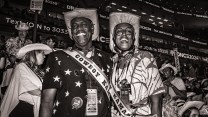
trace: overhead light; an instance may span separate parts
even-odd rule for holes
[[[146,15],[146,13],[145,12],[141,12],[141,14]]]
[[[163,18],[157,17],[158,20],[161,20]]]
[[[156,25],[156,23],[154,22],[151,24]]]
[[[163,21],[167,22],[169,20],[165,19]]]
[[[122,8],[128,8],[126,6],[122,6]]]
[[[110,6],[106,6],[106,8],[113,8]]]
[[[132,11],[137,12],[137,10],[136,9],[132,9]]]
[[[170,25],[169,23],[168,26],[172,27],[171,23]]]
[[[123,11],[121,9],[117,9],[119,11]]]
[[[163,24],[163,22],[158,22],[159,24]]]
[[[154,18],[155,16],[154,15],[150,15],[150,17]]]
[[[110,4],[115,5],[117,4],[113,2]]]
[[[155,21],[153,19],[149,19],[149,21]]]

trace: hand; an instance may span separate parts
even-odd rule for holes
[[[169,87],[173,86],[172,85],[169,81],[164,81],[163,84]]]

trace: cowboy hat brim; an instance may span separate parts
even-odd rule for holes
[[[115,46],[113,39],[114,34],[114,30],[115,26],[121,23],[128,23],[132,25],[134,29],[135,33],[135,40],[134,44],[136,47],[137,49],[139,45],[139,32],[140,20],[140,16],[133,14],[125,12],[114,12],[112,13],[111,13],[109,18],[110,28],[110,43],[109,45],[112,52],[116,52],[114,48]]]
[[[24,46],[21,48],[20,49],[17,53],[16,56],[18,59],[24,58],[22,57],[28,52],[35,50],[43,50],[45,54],[48,54],[53,51],[52,48],[51,48],[47,45],[40,43],[32,43],[34,44],[29,44],[25,46]]]
[[[16,28],[14,29],[21,30],[29,30],[29,26],[25,23],[22,23],[22,22],[14,27]]]
[[[197,107],[195,108],[200,109],[204,104],[204,102],[200,101],[187,101],[181,108],[178,112],[179,116],[182,116],[184,112],[188,109],[192,107]]]
[[[168,68],[168,67],[172,69],[173,69],[174,73],[174,75],[176,75],[178,71],[177,68],[168,63],[169,64],[162,65],[162,66],[159,70],[162,74],[163,72],[162,73],[163,69]]]
[[[91,20],[94,26],[94,31],[92,35],[92,40],[94,40],[98,38],[99,34],[99,25],[97,11],[96,9],[89,9],[75,8],[77,9],[72,10],[74,11],[64,12],[64,17],[65,21],[69,34],[70,38],[73,39],[72,37],[71,28],[71,20],[77,17],[82,17],[87,18]]]

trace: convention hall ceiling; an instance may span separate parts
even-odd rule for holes
[[[70,4],[76,7],[81,7],[88,8],[93,7],[98,8],[98,11],[105,14],[108,14],[113,11],[122,11],[131,12],[140,15],[141,17],[142,22],[144,22],[158,26],[166,28],[175,29],[179,30],[186,34],[188,34],[194,37],[198,37],[202,39],[206,39],[206,41],[208,41],[207,36],[208,38],[208,0],[57,0],[58,1],[63,3]],[[25,5],[29,4],[29,0],[9,0],[9,1],[17,3],[25,4]],[[52,1],[57,1],[56,0],[49,0]]]

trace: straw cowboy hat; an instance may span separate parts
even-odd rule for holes
[[[19,24],[15,26],[15,29],[20,30],[29,30],[29,26],[25,23],[21,22]]]
[[[197,109],[201,109],[202,107],[205,103],[202,101],[187,101],[181,108],[178,112],[179,116],[181,117],[185,111],[189,109],[189,108],[196,107]]]
[[[178,71],[176,67],[175,67],[169,63],[164,63],[166,64],[163,64],[161,68],[158,70],[162,73],[163,73],[162,70],[169,67],[170,68],[174,71],[174,75],[176,75]]]
[[[115,46],[113,39],[114,35],[114,30],[115,26],[121,23],[128,23],[132,25],[134,29],[135,33],[135,40],[134,44],[137,49],[139,45],[139,32],[140,20],[140,16],[133,14],[125,12],[115,12],[111,13],[109,18],[110,26],[110,46],[109,44],[111,51],[116,52],[114,48]]]
[[[18,59],[24,58],[22,57],[28,52],[35,50],[44,50],[44,53],[47,54],[48,54],[53,51],[49,46],[41,43],[32,43],[34,44],[29,44],[25,46],[24,46],[21,48],[20,49],[17,53],[16,56]]]
[[[94,31],[92,35],[92,40],[94,40],[98,38],[99,34],[99,25],[97,11],[96,9],[86,9],[80,8],[76,8],[72,11],[66,12],[64,12],[64,16],[65,22],[66,23],[70,38],[73,39],[72,37],[71,30],[71,20],[77,17],[82,17],[87,18],[91,20],[94,26]]]

